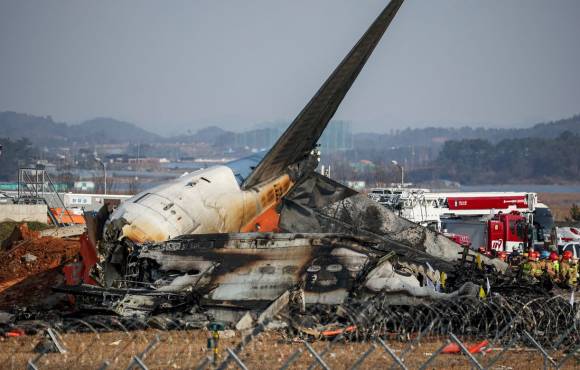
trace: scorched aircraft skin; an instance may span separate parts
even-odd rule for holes
[[[257,303],[271,301],[285,291],[299,289],[305,296],[304,303],[340,303],[357,289],[367,293],[388,292],[400,298],[393,302],[409,302],[415,299],[436,299],[450,295],[436,292],[425,281],[444,285],[440,271],[451,271],[460,251],[457,245],[441,235],[399,217],[363,196],[315,172],[318,162],[316,143],[354,81],[404,1],[392,0],[266,155],[259,154],[220,166],[194,172],[139,194],[121,204],[108,219],[99,246],[102,258],[99,280],[104,287],[125,289],[117,312],[134,312],[129,307],[150,307],[144,311],[154,311],[162,305],[158,299],[165,294],[176,294],[181,305],[185,296],[195,301],[227,306],[250,307]],[[493,261],[498,269],[506,268],[501,262]],[[281,231],[288,234],[262,234],[271,231]],[[236,234],[262,231],[258,234]],[[351,238],[365,238],[363,242]]]

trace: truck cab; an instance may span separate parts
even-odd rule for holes
[[[512,212],[507,214],[500,213],[488,222],[488,249],[495,252],[504,251],[510,253],[515,250],[523,250],[532,238],[528,225],[527,218],[518,212]]]

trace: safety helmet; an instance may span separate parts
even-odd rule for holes
[[[550,257],[550,253],[546,250],[542,250],[544,251],[541,251],[540,256],[541,259],[548,259]]]
[[[533,261],[537,261],[539,258],[539,253],[535,251],[533,251],[529,252],[529,254],[528,259]]]
[[[505,251],[502,251],[498,252],[497,256],[500,260],[505,261],[507,257],[507,253]]]
[[[568,260],[572,258],[573,256],[572,251],[568,250],[566,251],[564,251],[562,255],[563,260]]]
[[[551,252],[549,256],[549,259],[552,261],[557,261],[559,258],[557,253],[555,252]]]

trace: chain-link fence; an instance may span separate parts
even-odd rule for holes
[[[192,327],[192,322],[169,316],[152,320],[124,319],[107,316],[92,316],[81,319],[63,319],[31,321],[4,334],[15,338],[4,339],[0,353],[0,368],[15,369],[27,368],[34,369],[197,369],[344,369],[387,368],[391,369],[464,368],[492,369],[580,368],[580,319],[577,308],[562,297],[523,299],[495,297],[479,300],[444,301],[433,304],[401,307],[389,306],[387,296],[367,301],[356,301],[340,306],[315,306],[301,312],[285,311],[245,331],[224,330],[218,325],[210,326],[213,332],[207,329],[207,323],[197,323],[198,327]]]

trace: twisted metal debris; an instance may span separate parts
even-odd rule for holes
[[[485,299],[472,299],[448,300],[414,306],[393,306],[388,304],[389,296],[378,296],[372,300],[360,301],[352,301],[339,307],[325,306],[313,307],[303,314],[292,313],[288,318],[299,333],[311,336],[324,335],[322,328],[332,327],[341,328],[337,331],[352,339],[363,340],[379,337],[385,337],[397,339],[409,339],[419,334],[426,336],[443,336],[452,333],[458,335],[491,339],[508,342],[521,340],[525,331],[532,333],[537,342],[557,348],[580,342],[580,316],[577,306],[572,306],[568,300],[560,296],[532,298],[496,296]]]

